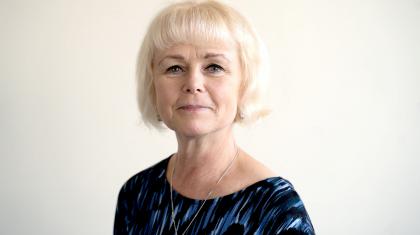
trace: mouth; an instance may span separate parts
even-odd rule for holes
[[[190,111],[190,112],[206,110],[206,109],[210,109],[210,107],[201,105],[183,105],[178,108],[179,110]]]

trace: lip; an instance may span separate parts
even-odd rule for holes
[[[178,108],[178,109],[188,111],[194,112],[195,111],[200,111],[206,109],[210,109],[210,107],[201,105],[183,105]]]

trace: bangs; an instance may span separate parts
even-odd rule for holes
[[[181,5],[175,10],[169,12],[163,11],[162,13],[151,26],[153,31],[151,35],[151,39],[156,49],[160,50],[168,48],[176,44],[185,44],[202,45],[211,42],[223,42],[232,39],[231,31],[225,21],[228,16],[225,12],[220,12],[220,9],[216,9],[208,5],[197,5],[193,7],[185,7]]]
[[[136,70],[138,103],[144,123],[159,128],[164,126],[161,120],[155,117],[159,115],[156,109],[156,96],[154,84],[153,63],[156,53],[166,50],[178,44],[184,44],[201,47],[220,43],[233,42],[237,50],[242,73],[241,78],[241,102],[238,102],[238,111],[234,122],[245,123],[251,123],[266,115],[267,109],[264,103],[263,81],[265,81],[267,69],[266,56],[263,45],[250,23],[236,10],[215,0],[189,0],[170,5],[158,13],[149,26],[138,53]]]

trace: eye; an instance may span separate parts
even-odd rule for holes
[[[224,71],[223,67],[219,66],[221,65],[215,64],[211,64],[205,69],[207,70],[211,73],[217,73],[222,72]]]
[[[167,69],[166,70],[167,73],[173,74],[177,74],[182,72],[183,70],[179,65],[176,65],[172,66]]]

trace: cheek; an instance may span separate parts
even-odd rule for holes
[[[169,108],[171,108],[171,106],[176,100],[176,95],[174,91],[174,87],[172,86],[168,86],[164,84],[155,83],[155,93],[156,105],[159,112],[161,112]]]
[[[237,106],[238,102],[238,90],[235,86],[231,85],[230,86],[226,86],[220,87],[218,88],[216,93],[217,99],[220,105],[227,106],[224,108],[231,110],[232,108]]]

